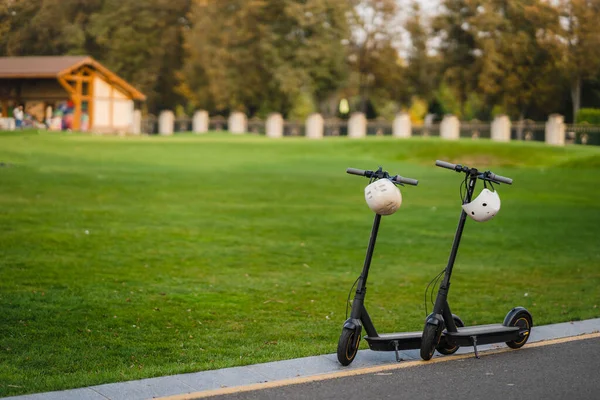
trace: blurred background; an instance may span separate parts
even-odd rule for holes
[[[541,122],[554,112],[565,116],[565,122],[574,123],[581,108],[600,108],[600,0],[416,0],[0,0],[0,57],[38,55],[90,55],[145,94],[144,114],[157,114],[162,110],[174,110],[177,116],[190,115],[199,108],[213,115],[225,115],[238,110],[252,117],[264,118],[274,110],[290,120],[302,120],[315,111],[327,117],[346,118],[356,110],[365,113],[368,119],[381,118],[390,120],[400,111],[408,112],[414,125],[424,122],[427,115],[437,120],[450,113],[463,120],[491,120],[495,115],[506,114],[514,121],[529,119]]]

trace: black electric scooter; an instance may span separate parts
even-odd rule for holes
[[[454,346],[473,346],[477,359],[478,357],[477,345],[504,342],[510,347],[516,349],[522,347],[528,340],[533,324],[531,315],[524,307],[516,307],[509,311],[502,324],[495,324],[466,327],[454,323],[447,299],[449,290],[452,271],[467,216],[466,212],[462,210],[452,246],[447,266],[444,271],[444,276],[440,285],[432,313],[427,317],[423,331],[420,349],[421,358],[425,360],[431,360],[435,350],[441,347],[450,348]],[[482,172],[477,169],[437,160],[435,165],[465,174],[466,193],[463,199],[463,205],[471,202],[477,179],[498,184],[500,183],[512,184],[512,179],[497,175],[489,171]]]
[[[338,361],[345,366],[349,365],[354,359],[357,353],[361,337],[362,326],[367,334],[364,338],[368,343],[371,350],[378,351],[395,351],[397,362],[401,361],[399,350],[417,349],[421,346],[422,331],[400,333],[378,334],[365,307],[366,284],[382,215],[376,214],[374,220],[362,272],[357,281],[357,287],[352,304],[350,317],[345,322],[339,339],[337,351]],[[380,168],[376,171],[370,171],[348,168],[346,173],[369,177],[371,182],[380,179],[389,179],[396,184],[407,184],[417,186],[418,180],[397,176],[391,176]],[[440,349],[450,355],[458,349],[458,345],[451,348]],[[462,321],[457,316],[453,316],[455,323],[462,326]]]

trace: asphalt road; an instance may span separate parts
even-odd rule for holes
[[[600,337],[545,346],[529,348],[525,347],[520,350],[484,356],[480,359],[470,358],[387,371],[373,374],[352,376],[241,393],[210,397],[217,400],[293,400],[342,399],[346,400],[405,399],[415,400],[444,399],[467,399],[502,400],[514,399],[575,400],[600,400]]]

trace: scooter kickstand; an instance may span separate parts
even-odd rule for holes
[[[398,345],[398,341],[394,341],[393,343],[395,348],[395,352],[396,360],[397,362],[401,362],[402,360],[399,353]]]
[[[480,358],[478,354],[477,345],[477,338],[476,336],[472,336],[471,338],[472,340],[475,354],[475,358],[479,359]]]

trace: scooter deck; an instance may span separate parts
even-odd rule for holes
[[[444,331],[444,335],[449,337],[453,341],[462,346],[473,344],[473,339],[475,336],[477,344],[488,344],[514,340],[518,338],[520,327],[515,327],[505,326],[501,324],[491,324],[487,325],[484,325],[468,327],[458,327],[456,332],[452,332]]]
[[[422,331],[418,331],[416,332],[407,332],[383,334],[373,337],[365,336],[364,338],[368,343],[371,350],[378,351],[388,351],[403,350],[416,349],[420,348],[421,343]]]

